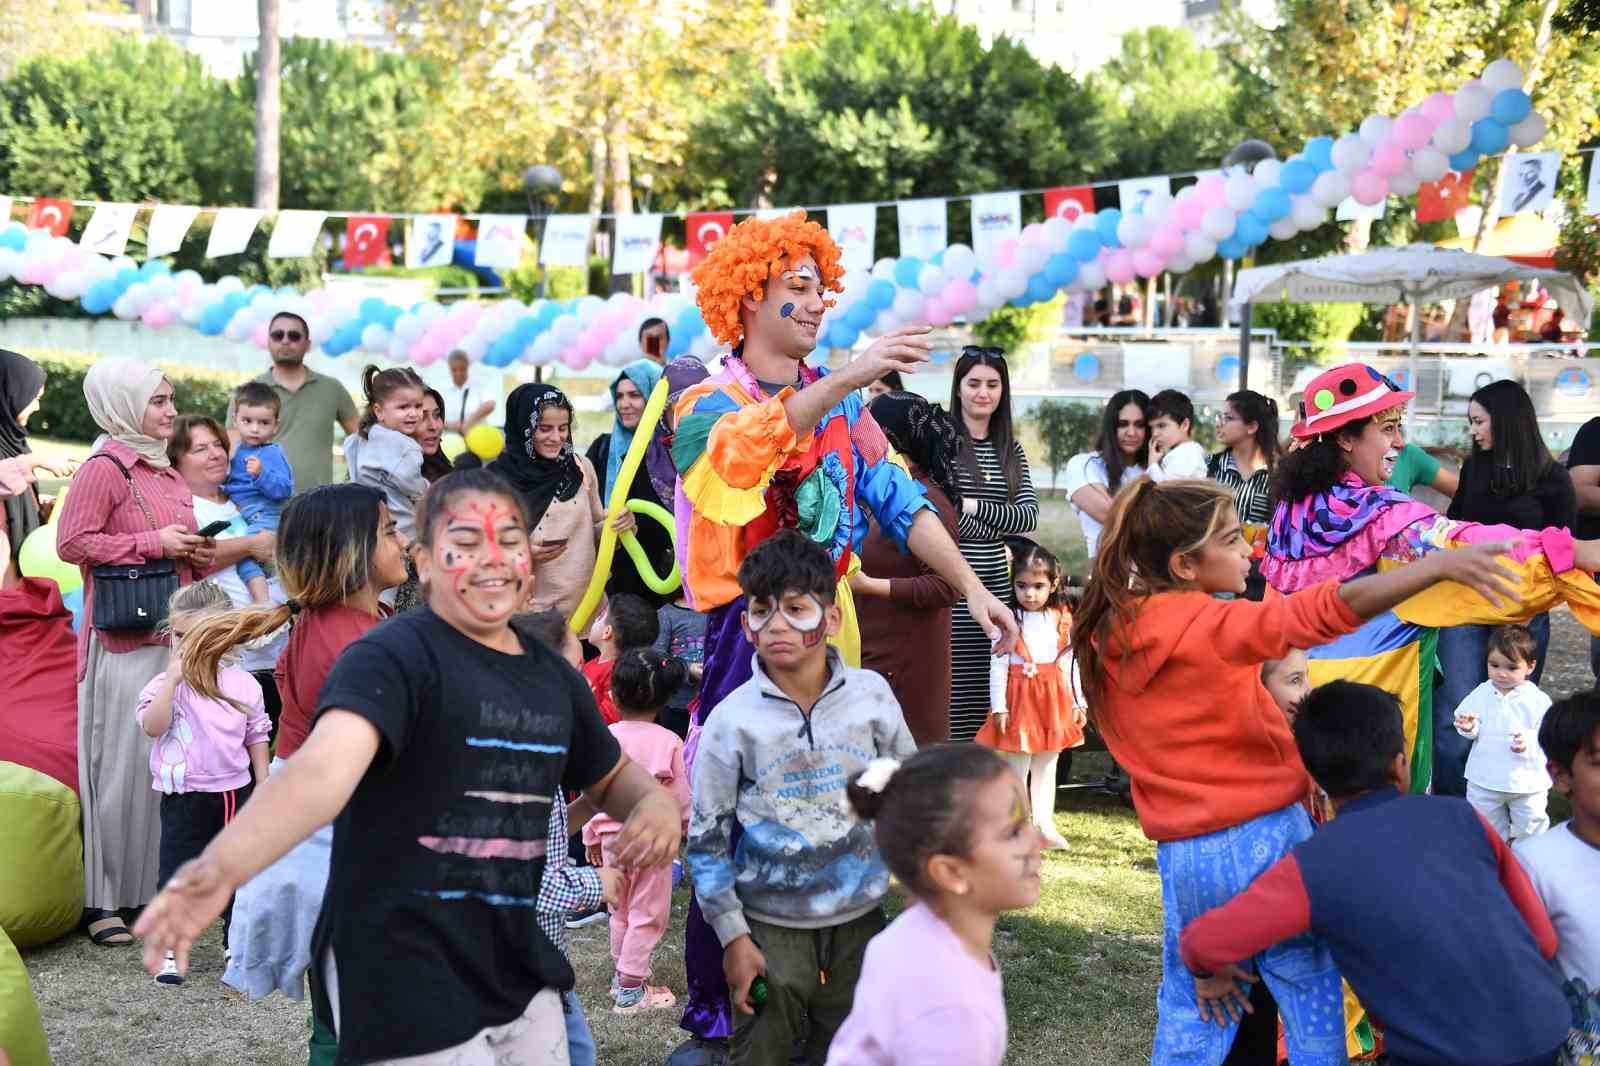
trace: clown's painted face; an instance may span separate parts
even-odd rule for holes
[[[812,593],[791,589],[776,601],[771,598],[750,601],[746,604],[744,619],[747,635],[768,669],[791,669],[820,654],[826,638],[836,632],[839,624],[839,612],[836,606],[826,605]]]
[[[514,502],[496,493],[462,492],[450,497],[443,513],[434,518],[433,544],[419,551],[419,573],[429,586],[429,603],[434,611],[457,628],[470,630],[503,625],[523,602],[533,577],[529,541],[523,514]]]
[[[760,337],[776,350],[797,360],[804,359],[816,346],[821,317],[825,309],[823,284],[816,262],[808,255],[801,255],[768,281],[764,299],[757,301],[747,296],[743,304],[749,315],[747,332],[753,337]]]

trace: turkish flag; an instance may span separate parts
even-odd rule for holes
[[[709,212],[705,213],[692,213],[687,216],[686,225],[688,249],[688,263],[691,268],[703,260],[713,247],[733,226],[733,212]]]
[[[1045,190],[1044,199],[1046,218],[1059,217],[1069,222],[1074,222],[1083,215],[1094,212],[1092,188],[1087,185],[1066,187],[1058,187]]]
[[[388,235],[391,220],[387,217],[355,215],[347,219],[344,255],[345,269],[351,269],[387,263],[390,258]]]
[[[1450,172],[1436,182],[1421,184],[1418,193],[1416,216],[1418,222],[1431,222],[1451,219],[1469,206],[1474,172],[1469,170],[1463,173]]]
[[[72,212],[71,201],[45,198],[39,198],[34,201],[27,218],[26,225],[28,229],[40,229],[49,231],[53,236],[60,237],[66,236]]]

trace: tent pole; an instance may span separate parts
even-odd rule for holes
[[[1408,374],[1408,389],[1418,394],[1407,407],[1405,427],[1405,435],[1408,442],[1414,437],[1417,402],[1420,398],[1419,377],[1419,349],[1422,335],[1421,322],[1420,290],[1413,290],[1410,295],[1411,310],[1409,363]]]
[[[1246,303],[1241,306],[1239,316],[1240,321],[1239,332],[1239,357],[1238,390],[1242,391],[1249,388],[1250,339],[1251,330],[1252,304]]]

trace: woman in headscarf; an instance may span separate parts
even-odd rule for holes
[[[0,462],[11,460],[8,466],[20,476],[14,492],[0,492],[4,510],[6,550],[0,562],[0,588],[9,585],[19,576],[16,567],[18,554],[26,537],[45,521],[33,480],[33,470],[42,465],[31,455],[26,436],[26,421],[38,405],[46,380],[45,373],[36,363],[17,353],[0,350]]]
[[[144,905],[156,894],[160,836],[158,796],[149,786],[149,745],[132,714],[141,691],[168,663],[167,635],[161,630],[101,630],[93,626],[96,566],[143,564],[163,558],[173,559],[180,584],[187,584],[208,572],[215,559],[215,540],[198,537],[191,492],[166,453],[177,415],[172,386],[158,369],[135,359],[115,358],[96,363],[86,374],[83,389],[92,418],[104,432],[72,482],[58,526],[57,548],[60,559],[81,567],[85,593],[77,656],[79,793],[82,809],[88,933],[97,945],[131,944],[132,938],[117,911]]]
[[[488,466],[516,486],[527,508],[536,578],[526,611],[556,609],[567,619],[581,600],[593,573],[598,533],[604,519],[595,472],[587,460],[574,454],[571,441],[573,408],[563,393],[551,384],[534,383],[518,386],[507,399],[506,447]]]
[[[602,478],[600,496],[603,505],[609,505],[618,482],[621,466],[634,437],[650,395],[663,374],[663,368],[651,360],[642,359],[626,365],[610,387],[616,414],[613,430],[596,438],[587,451],[587,458]],[[629,511],[624,511],[617,529],[631,528],[657,573],[664,574],[670,569],[673,547],[668,532],[655,521],[637,522]],[[627,593],[639,596],[655,607],[671,601],[672,595],[663,596],[650,591],[638,573],[629,556],[619,552],[613,562],[613,568],[606,587],[608,595]],[[669,502],[658,495],[646,465],[641,464],[629,485],[624,487],[627,499],[640,500],[661,505]]]
[[[861,634],[862,666],[882,674],[888,681],[919,747],[948,740],[951,669],[949,642],[951,608],[960,600],[960,591],[913,556],[900,550],[874,521],[860,551],[861,569],[851,580]],[[952,539],[957,541],[961,498],[955,464],[961,446],[956,428],[941,407],[909,392],[890,392],[874,398],[868,409],[914,478],[922,485]]]

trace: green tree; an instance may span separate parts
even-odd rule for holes
[[[1201,48],[1188,30],[1157,26],[1124,34],[1120,52],[1088,80],[1100,109],[1115,155],[1097,176],[1114,177],[1204,169],[1219,166],[1221,158],[1241,140],[1235,106],[1238,93],[1232,74],[1214,50]]]
[[[1087,405],[1044,399],[1035,406],[1028,420],[1032,423],[1045,450],[1046,459],[1050,468],[1052,493],[1056,489],[1057,473],[1075,455],[1090,449],[1098,430],[1100,411]]]

